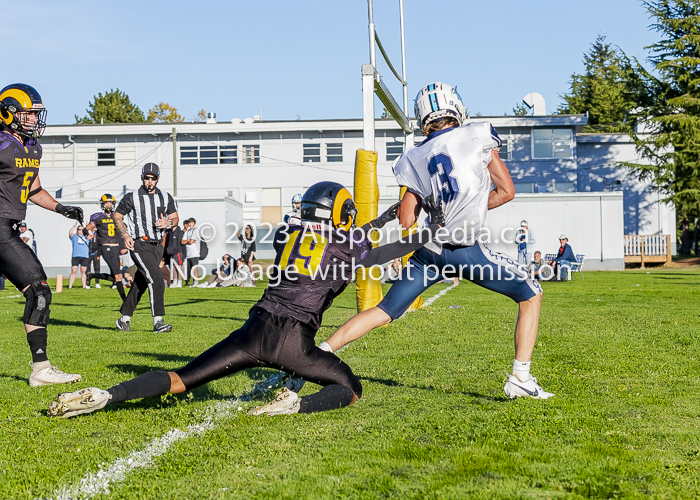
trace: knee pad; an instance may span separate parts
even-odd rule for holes
[[[23,322],[30,325],[42,327],[46,327],[49,321],[50,311],[49,306],[51,302],[51,298],[52,294],[49,286],[43,281],[32,283],[23,293],[26,300],[23,318]]]

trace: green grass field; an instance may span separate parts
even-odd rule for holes
[[[242,410],[272,399],[273,389],[245,403],[229,403],[275,372],[255,369],[212,383],[189,394],[122,403],[91,415],[65,420],[45,417],[48,402],[62,389],[55,387],[31,389],[27,384],[29,354],[20,320],[25,302],[14,289],[0,292],[0,469],[0,498],[91,498],[98,471],[114,471],[130,457],[132,463],[168,432],[204,422],[210,428],[175,442],[146,466],[125,473],[94,498],[437,498],[698,498],[700,494],[700,345],[700,271],[672,269],[585,274],[586,282],[546,283],[541,325],[532,371],[546,390],[557,393],[553,400],[508,400],[502,390],[513,359],[513,329],[518,307],[511,301],[464,282],[431,305],[361,339],[339,354],[363,381],[364,397],[346,409],[309,415],[251,417]],[[115,290],[73,290],[54,295],[49,341],[50,360],[65,371],[81,373],[84,381],[65,390],[94,386],[104,388],[152,369],[175,369],[241,325],[262,289],[188,289],[166,290],[167,319],[175,326],[171,334],[153,335],[147,303],[136,311],[129,334],[115,330],[118,296]],[[327,313],[316,341],[321,342],[354,312],[354,292],[350,288]],[[447,287],[440,284],[427,292],[426,298]],[[318,390],[308,383],[303,392]]]

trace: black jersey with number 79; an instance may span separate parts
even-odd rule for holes
[[[371,248],[371,244],[359,232],[353,233],[337,229],[314,232],[310,226],[298,226],[292,225],[287,228],[283,226],[275,233],[273,245],[276,251],[275,270],[271,275],[270,284],[257,306],[262,308],[277,316],[294,318],[317,329],[321,324],[323,312],[331,306],[334,298],[345,290],[352,277],[353,265],[357,265]]]

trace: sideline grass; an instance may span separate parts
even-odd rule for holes
[[[340,354],[363,380],[364,397],[348,409],[318,414],[271,418],[236,414],[205,435],[176,443],[148,469],[139,471],[111,489],[110,498],[640,498],[697,498],[700,494],[699,322],[700,272],[677,269],[618,273],[585,273],[586,282],[546,283],[540,333],[532,370],[546,390],[557,393],[552,401],[508,400],[502,391],[512,360],[512,331],[518,308],[509,300],[464,282],[429,307],[363,338]],[[47,403],[60,390],[55,387],[31,389],[26,385],[29,354],[19,320],[24,300],[13,290],[0,291],[0,468],[0,498],[41,498],[50,496],[62,485],[76,483],[86,473],[138,449],[173,428],[183,428],[200,420],[213,403],[245,392],[272,371],[251,370],[195,390],[192,395],[123,403],[94,415],[66,420],[45,418]],[[130,334],[112,328],[118,314],[116,290],[77,290],[54,295],[48,347],[52,362],[67,371],[82,373],[84,380],[70,389],[95,385],[104,388],[153,368],[175,369],[240,325],[261,289],[179,289],[166,291],[167,318],[176,328],[171,334],[154,336],[147,308],[137,309]],[[354,295],[349,289],[325,316],[319,343],[354,312]],[[427,293],[434,294],[447,285],[438,285]]]

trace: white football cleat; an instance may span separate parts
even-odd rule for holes
[[[55,366],[48,366],[48,367],[40,370],[32,371],[32,372],[29,378],[29,385],[32,387],[37,387],[46,385],[59,384],[73,383],[81,381],[82,377],[78,374],[68,374],[63,372]]]
[[[548,399],[554,396],[554,394],[546,392],[538,384],[536,378],[531,375],[529,379],[523,382],[516,375],[510,374],[504,388],[505,394],[512,399],[518,397],[527,397],[535,399]]]
[[[252,415],[259,415],[266,414],[271,415],[294,414],[299,411],[300,403],[300,399],[296,393],[285,388],[277,394],[274,400],[266,405],[257,407],[249,412]]]
[[[98,283],[96,283],[95,286],[96,289],[101,289],[101,285]]]
[[[107,404],[111,397],[109,392],[95,387],[92,387],[69,393],[60,393],[50,405],[46,415],[54,417],[60,416],[63,418],[68,418],[82,414],[90,413],[103,408]]]

